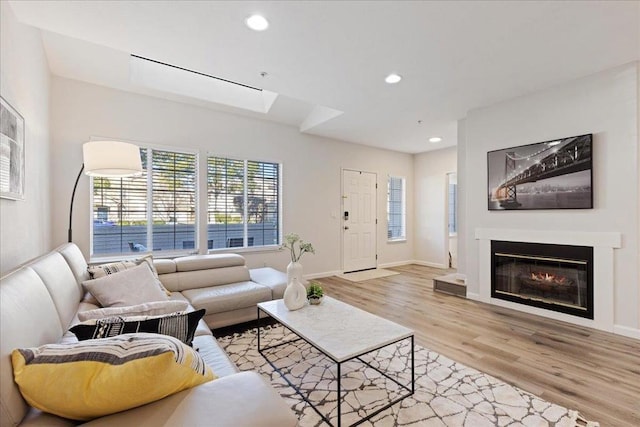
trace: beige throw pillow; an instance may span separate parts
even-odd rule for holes
[[[78,313],[78,319],[82,322],[89,320],[100,319],[109,317],[142,316],[148,316],[161,315],[185,311],[188,307],[187,301],[155,301],[151,302],[132,306],[118,307],[111,307],[84,311]]]
[[[157,281],[146,264],[145,264],[100,278],[83,282],[83,286],[94,296],[103,307],[120,307],[146,303],[154,301],[168,301],[168,296],[157,286]]]
[[[160,280],[156,269],[153,263],[153,256],[150,254],[140,258],[132,260],[127,260],[87,266],[87,270],[91,279],[96,279],[104,277],[108,275],[124,271],[131,268],[144,264],[148,266],[157,281],[158,286],[169,296],[172,294],[165,288]]]

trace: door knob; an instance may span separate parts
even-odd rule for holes
[[[344,230],[348,230],[350,228],[348,226],[344,226]]]

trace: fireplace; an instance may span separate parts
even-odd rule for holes
[[[593,306],[593,247],[500,241],[491,240],[492,275],[491,284],[491,297],[591,319],[594,319]]]

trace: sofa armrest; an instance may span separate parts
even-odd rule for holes
[[[274,389],[270,387],[260,375],[254,372],[242,372],[215,380],[181,392],[149,404],[94,420],[83,425],[89,427],[115,426],[122,427],[147,427],[202,426],[231,427],[244,426],[267,427],[295,427],[298,421],[291,410]]]

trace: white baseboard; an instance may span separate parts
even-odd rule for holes
[[[395,262],[379,264],[377,268],[388,268],[406,265],[409,265],[415,262],[412,260],[407,260],[403,261]]]
[[[614,333],[630,338],[637,339],[635,340],[640,340],[640,329],[619,325],[614,325]]]
[[[328,277],[340,274],[342,274],[342,271],[337,270],[339,271],[333,271],[317,273],[309,274],[304,274],[304,279],[308,279],[306,280],[312,279]]]
[[[477,301],[482,302],[479,294],[477,293],[467,292],[466,297],[469,299]]]
[[[437,263],[430,262],[417,260],[414,260],[410,263],[419,265],[424,266],[442,269],[448,269],[448,265]]]

